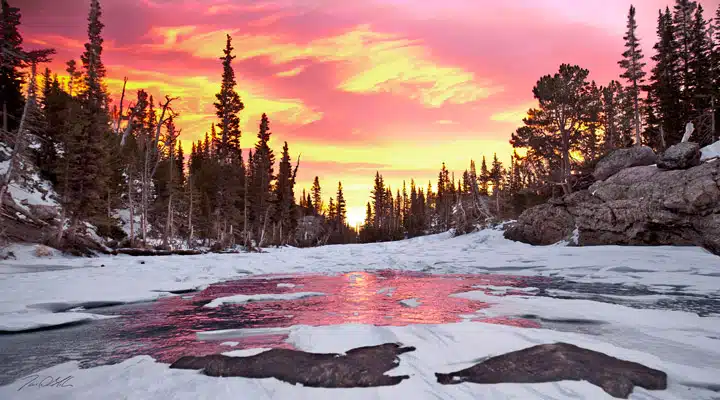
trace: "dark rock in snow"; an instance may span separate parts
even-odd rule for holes
[[[624,169],[629,167],[653,165],[657,162],[657,157],[651,148],[644,146],[619,149],[614,151],[607,156],[600,160],[596,166],[593,176],[598,181],[604,180]]]
[[[610,395],[620,398],[628,398],[635,386],[651,390],[663,390],[667,388],[667,373],[637,363],[618,359],[605,354],[565,343],[539,345],[494,357],[468,368],[447,374],[435,373],[440,384],[455,384],[466,382],[485,384],[510,383],[532,383],[555,382],[565,380],[585,380],[600,387]]]
[[[658,167],[667,170],[686,169],[700,165],[701,153],[699,144],[691,142],[683,142],[670,146],[659,158],[657,164]]]
[[[341,388],[386,386],[395,385],[410,376],[389,376],[383,374],[396,367],[399,362],[398,354],[414,351],[415,347],[402,347],[398,344],[390,343],[381,345],[351,349],[345,355],[310,353],[296,350],[282,349],[273,349],[250,357],[233,357],[217,354],[199,357],[191,356],[182,357],[169,366],[170,368],[202,370],[205,375],[220,377],[275,378],[285,382],[312,387]]]
[[[606,180],[595,182],[590,188],[524,211],[515,223],[509,226],[504,233],[506,238],[535,245],[546,245],[570,238],[577,228],[578,245],[696,245],[703,246],[716,254],[720,254],[720,162],[708,162],[686,170],[665,171],[653,166],[636,167],[625,169]]]

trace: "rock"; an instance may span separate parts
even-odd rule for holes
[[[199,357],[191,356],[182,357],[169,366],[170,368],[202,370],[205,375],[219,377],[274,378],[292,384],[300,384],[311,387],[342,388],[385,386],[396,385],[410,376],[389,376],[383,374],[396,367],[399,362],[398,354],[414,351],[415,347],[402,347],[398,344],[390,343],[381,345],[351,349],[344,355],[311,353],[287,349],[273,349],[250,357],[233,357],[217,354]]]
[[[605,354],[565,343],[539,345],[494,357],[468,368],[447,374],[435,373],[439,384],[455,384],[466,382],[485,384],[510,383],[534,383],[555,382],[565,380],[585,380],[599,387],[612,396],[620,398],[628,398],[635,386],[650,390],[665,390],[667,386],[667,376],[665,372],[650,368],[638,363],[618,359]]]
[[[691,142],[683,142],[670,146],[659,158],[657,164],[659,168],[667,170],[686,169],[700,165],[701,153],[699,144]]]
[[[594,178],[599,181],[604,180],[624,169],[630,167],[652,165],[656,163],[657,157],[651,148],[644,146],[619,149],[614,151],[599,161],[593,174]]]
[[[59,216],[58,207],[49,205],[45,205],[29,204],[28,207],[35,218],[44,221],[50,221],[54,219]]]
[[[515,223],[506,228],[504,236],[509,239],[536,245],[547,245],[568,239],[577,228],[579,245],[701,245],[716,254],[720,254],[720,162],[710,162],[685,170],[662,170],[653,166],[643,166],[624,169],[606,180],[595,182],[590,188],[524,211]]]

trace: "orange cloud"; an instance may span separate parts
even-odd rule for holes
[[[495,113],[490,116],[490,120],[498,122],[505,122],[514,123],[520,125],[522,124],[522,120],[526,117],[529,109],[532,108],[537,107],[537,102],[530,102],[523,105],[519,106],[512,109],[500,112]]]
[[[389,92],[416,100],[428,107],[436,108],[446,104],[464,104],[486,98],[495,93],[502,91],[502,87],[481,81],[475,74],[458,67],[444,65],[432,59],[428,51],[420,42],[403,38],[399,35],[376,32],[368,25],[360,25],[339,35],[313,40],[305,44],[295,43],[289,38],[278,35],[238,35],[239,29],[199,32],[193,27],[190,35],[180,38],[178,31],[185,32],[189,27],[155,27],[152,32],[163,38],[162,42],[145,45],[151,49],[183,51],[201,58],[217,58],[218,49],[224,48],[226,34],[233,35],[233,45],[238,59],[243,60],[258,57],[268,57],[272,63],[279,65],[298,60],[311,59],[323,63],[344,63],[339,75],[344,77],[337,85],[338,89],[348,92],[359,93]]]

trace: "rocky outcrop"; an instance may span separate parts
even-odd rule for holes
[[[699,144],[691,142],[683,142],[670,146],[659,158],[657,164],[658,167],[666,170],[685,169],[700,165],[701,159],[701,153]]]
[[[547,245],[563,240],[575,239],[578,245],[700,245],[720,255],[720,160],[705,163],[686,170],[663,170],[653,166],[642,166],[625,169],[603,181],[595,182],[590,188],[527,210],[505,232],[505,238],[537,245]]]
[[[612,396],[619,398],[628,398],[635,386],[651,390],[663,390],[667,388],[667,376],[664,372],[650,368],[640,364],[615,358],[602,353],[586,349],[568,343],[556,343],[539,345],[494,357],[468,368],[448,374],[435,373],[440,384],[455,384],[466,382],[485,384],[510,383],[534,383],[555,382],[565,380],[585,380],[599,387]]]
[[[256,355],[247,357],[234,357],[217,354],[198,357],[192,356],[185,356],[172,363],[169,368],[202,370],[205,375],[219,377],[274,378],[294,385],[299,383],[308,387],[341,388],[367,387],[396,385],[410,376],[387,376],[386,372],[398,366],[399,360],[398,355],[415,350],[415,347],[402,347],[394,342],[381,345],[357,348],[347,351],[345,355],[330,353],[312,353],[287,349],[272,349]]]
[[[644,146],[620,149],[611,153],[606,157],[599,161],[592,176],[597,180],[604,180],[624,169],[630,167],[652,165],[656,163],[657,157],[651,148]]]

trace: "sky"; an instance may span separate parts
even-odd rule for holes
[[[278,155],[287,140],[293,160],[301,155],[297,193],[310,188],[313,177],[319,176],[325,201],[334,196],[340,180],[348,206],[348,220],[353,225],[362,221],[376,170],[395,191],[412,178],[423,188],[435,181],[442,162],[460,178],[472,159],[491,158],[495,152],[506,164],[513,150],[507,141],[533,103],[532,89],[539,77],[556,72],[561,63],[577,64],[590,70],[590,78],[603,85],[618,77],[629,0],[373,0],[353,1],[319,0],[101,0],[104,43],[103,60],[108,71],[107,85],[117,105],[124,77],[128,77],[129,97],[143,87],[160,100],[166,95],[181,97],[176,102],[183,145],[189,151],[190,143],[204,136],[215,118],[213,102],[220,86],[222,68],[220,59],[227,34],[232,35],[235,58],[233,65],[245,109],[241,113],[242,147],[251,147],[255,144],[261,113],[268,113],[273,134],[270,145]],[[89,0],[10,0],[11,5],[21,7],[25,48],[54,47],[58,53],[49,67],[63,76],[67,59],[79,59],[86,37]],[[658,10],[672,4],[670,0],[635,0],[640,40],[646,58],[652,56]],[[701,1],[706,10],[716,10],[719,0]]]

